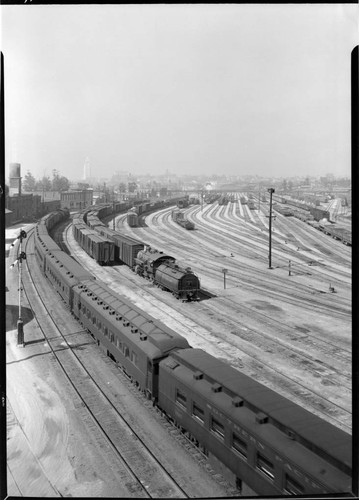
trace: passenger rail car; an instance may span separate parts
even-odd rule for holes
[[[159,364],[159,381],[158,404],[175,423],[189,433],[202,447],[209,456],[213,455],[232,472],[239,484],[241,480],[261,495],[293,494],[318,494],[338,492],[349,492],[351,488],[351,439],[348,435],[219,360],[199,349],[184,349],[171,354]]]
[[[35,233],[35,252],[42,271],[53,284],[74,315],[96,340],[98,344],[124,371],[131,379],[158,407],[202,448],[214,465],[220,462],[239,487],[241,483],[261,495],[299,495],[349,493],[351,489],[351,440],[350,436],[219,360],[199,349],[192,349],[186,339],[146,313],[83,270],[70,256],[53,247],[53,241],[45,234]],[[147,260],[149,264],[156,254],[152,252]],[[167,263],[160,262],[157,270]]]
[[[157,401],[158,393],[158,362],[175,349],[190,348],[186,339],[150,316],[124,298],[117,294],[103,283],[91,280],[82,282],[74,287],[74,304],[73,313],[83,326],[88,329],[94,337],[111,358],[117,362],[142,391],[146,392],[150,398]]]

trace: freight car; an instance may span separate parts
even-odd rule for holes
[[[196,227],[195,226],[193,222],[189,221],[185,218],[184,213],[178,210],[173,210],[172,213],[172,219],[178,224],[188,230],[192,230]]]
[[[324,209],[316,207],[310,207],[309,212],[310,210],[310,214],[314,217],[315,220],[319,221],[324,218],[328,220],[330,220],[330,212]]]
[[[97,262],[101,265],[109,265],[114,262],[114,257],[115,253],[114,244],[111,240],[104,238],[95,230],[88,229],[88,227],[77,220],[73,225],[73,235],[76,240],[85,251],[89,255]]]
[[[230,471],[238,486],[243,482],[260,495],[277,495],[282,493],[291,495],[318,494],[338,492],[348,493],[350,489],[351,461],[351,437],[261,384],[201,350],[192,348],[174,352],[159,363],[159,381],[158,404],[171,420],[199,444],[209,457],[214,456]]]
[[[187,230],[194,230],[195,228],[195,227],[194,223],[186,219],[181,219],[176,222],[179,224],[179,225]]]
[[[334,239],[342,241],[345,244],[351,246],[352,244],[352,236],[350,231],[343,227],[338,226],[334,223],[326,222],[322,221],[318,223],[317,228],[322,231],[326,234],[333,237]]]
[[[255,203],[253,201],[249,200],[247,204],[248,208],[251,210],[255,210],[257,209]]]
[[[135,261],[135,257],[137,256],[138,252],[144,249],[144,244],[138,240],[122,234],[107,227],[103,226],[97,228],[99,234],[105,237],[113,242],[115,251],[114,260],[117,262],[121,261],[128,266],[133,270],[134,270],[136,264]]]
[[[189,201],[188,197],[184,197],[183,199],[179,199],[176,204],[177,204],[177,207],[181,209],[181,208],[185,208],[189,206]]]
[[[201,447],[213,463],[220,462],[234,477],[238,486],[244,483],[260,495],[349,493],[351,488],[351,443],[350,436],[306,411],[221,361],[198,349],[192,349],[183,337],[148,315],[99,281],[94,279],[74,264],[59,258],[61,251],[52,256],[43,250],[45,234],[35,239],[36,255],[42,254],[46,263],[41,265],[42,272],[56,273],[52,279],[60,289],[67,287],[69,292],[64,295],[64,299],[75,316],[97,341],[110,357],[115,360],[136,385],[173,421]],[[50,261],[56,263],[56,268],[51,267]],[[73,283],[68,281],[69,273]]]
[[[294,210],[291,208],[287,206],[283,206],[276,203],[273,206],[273,210],[287,217],[289,216],[293,216],[294,214]]]

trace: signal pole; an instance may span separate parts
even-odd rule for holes
[[[270,205],[269,224],[269,269],[273,269],[272,266],[271,256],[272,246],[272,196],[275,191],[275,189],[273,188],[269,188],[268,191],[270,195]]]
[[[22,240],[28,236],[25,231],[21,229],[18,239],[20,240],[18,258],[10,267],[10,269],[14,267],[17,262],[19,271],[18,278],[18,310],[17,333],[17,346],[24,346],[24,339],[23,324],[21,306],[22,279],[22,260],[26,260],[26,253],[22,251]],[[15,246],[13,242],[11,246]]]

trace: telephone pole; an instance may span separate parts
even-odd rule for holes
[[[273,188],[269,188],[268,191],[270,195],[270,204],[269,223],[269,269],[273,269],[272,266],[272,254],[271,256],[272,248],[272,196],[275,191],[275,189]]]

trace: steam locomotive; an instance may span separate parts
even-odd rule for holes
[[[199,300],[200,286],[200,280],[190,267],[182,267],[177,264],[175,258],[151,247],[138,240],[107,227],[99,218],[104,213],[109,216],[108,206],[104,207],[92,207],[79,214],[75,215],[73,219],[73,233],[76,240],[84,250],[100,264],[104,264],[104,255],[109,256],[106,262],[108,264],[121,261],[141,276],[151,281],[161,289],[169,291],[178,299],[185,301],[194,301]],[[99,237],[103,238],[96,248],[92,243],[94,239],[97,243]]]
[[[82,269],[78,263],[59,249],[47,231],[69,214],[57,212],[40,221],[35,230],[35,254],[42,271],[82,326],[95,338],[98,344],[118,365],[141,391],[172,421],[195,442],[214,464],[221,464],[245,495],[248,491],[263,495],[319,495],[336,493],[347,494],[351,493],[352,457],[351,436],[223,362],[200,349],[192,348],[184,337],[152,317]],[[155,262],[157,270],[170,262],[165,255],[147,250],[138,261],[146,263],[149,274]]]

